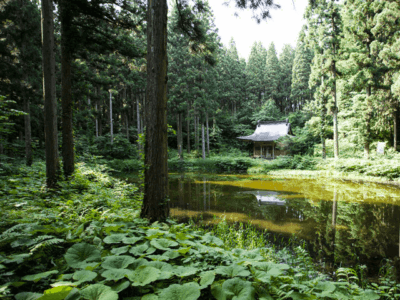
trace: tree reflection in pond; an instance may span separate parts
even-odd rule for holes
[[[225,217],[227,221],[238,222],[249,222],[261,229],[266,229],[272,233],[289,237],[293,234],[300,238],[305,239],[312,248],[312,252],[317,259],[322,258],[331,262],[350,264],[356,263],[367,264],[371,269],[376,269],[383,258],[394,258],[400,256],[400,190],[394,187],[371,184],[359,184],[325,180],[293,179],[278,180],[273,178],[256,179],[246,175],[226,176],[220,181],[217,176],[185,176],[181,174],[170,177],[171,215],[180,218],[200,218],[205,222],[216,222],[215,217]]]

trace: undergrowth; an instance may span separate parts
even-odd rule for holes
[[[71,182],[60,182],[60,188],[52,193],[44,188],[44,163],[37,163],[30,168],[24,166],[10,167],[7,174],[0,177],[1,196],[0,227],[0,297],[7,299],[27,300],[42,299],[77,299],[100,300],[133,299],[186,299],[356,299],[398,299],[396,283],[388,282],[390,290],[382,285],[361,286],[351,270],[342,270],[345,276],[336,281],[316,271],[307,252],[300,247],[294,253],[269,247],[250,227],[234,228],[222,223],[219,227],[207,231],[197,230],[194,226],[172,222],[151,224],[138,217],[142,196],[136,187],[109,176],[105,166],[79,164]]]

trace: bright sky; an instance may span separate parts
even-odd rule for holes
[[[246,11],[239,10],[234,7],[235,0],[231,0],[230,7],[223,5],[224,0],[209,0],[209,4],[214,12],[216,26],[219,30],[219,35],[223,44],[227,46],[231,38],[234,38],[240,56],[247,60],[253,43],[257,41],[261,41],[265,48],[268,48],[271,42],[274,42],[278,55],[279,55],[284,44],[290,44],[295,47],[299,32],[305,22],[302,17],[309,0],[294,0],[294,7],[292,0],[279,0],[275,2],[281,5],[280,9],[270,11],[272,18],[258,24],[252,17],[252,13],[250,10]],[[234,12],[238,12],[239,17],[234,16]]]

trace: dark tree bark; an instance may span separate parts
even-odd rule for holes
[[[46,163],[46,182],[48,188],[56,188],[59,172],[58,140],[57,123],[57,114],[55,80],[55,69],[54,36],[53,11],[53,4],[51,0],[41,0],[42,16],[42,41],[43,73],[44,108],[45,122],[45,141]]]
[[[372,106],[371,95],[371,86],[366,87],[366,94],[367,100],[366,98],[367,106],[367,110],[365,119],[366,125],[365,135],[364,139],[364,158],[369,159],[370,154],[370,150],[371,130],[372,110],[373,110]]]
[[[183,150],[182,125],[182,113],[178,113],[177,116],[177,141],[178,153],[180,160],[183,160]]]
[[[188,107],[187,118],[187,125],[186,129],[187,133],[187,152],[189,155],[191,150],[190,141],[190,120],[189,109]]]
[[[26,162],[27,166],[31,166],[32,164],[31,132],[30,112],[29,101],[27,90],[25,84],[23,84],[22,88],[23,105],[23,109],[26,114],[24,117],[25,144],[25,150]],[[24,56],[27,50],[27,33],[25,32],[26,28],[25,27],[24,20],[26,17],[25,10],[24,8],[27,2],[25,0],[21,0],[20,3],[22,10],[22,14],[20,15],[21,37],[21,57],[25,57]],[[28,75],[25,71],[23,77],[25,83],[28,82]],[[23,68],[27,71],[27,66],[23,63]]]
[[[147,83],[145,115],[146,134],[145,151],[145,179],[144,196],[141,217],[147,218],[151,221],[164,221],[169,215],[168,191],[167,144],[167,120],[166,116],[167,100],[167,15],[168,9],[166,0],[148,0],[147,27]]]
[[[202,134],[202,158],[205,159],[205,134],[204,125],[203,122],[201,126],[202,130],[201,128]]]
[[[25,137],[25,148],[26,162],[27,166],[31,166],[33,161],[32,154],[32,149],[31,145],[32,141],[31,134],[31,130],[30,111],[29,100],[25,92],[23,101],[24,103],[24,111],[26,114],[24,117]]]
[[[70,177],[74,171],[74,150],[73,127],[72,121],[73,113],[73,107],[71,87],[71,75],[72,53],[71,32],[72,34],[72,11],[69,5],[69,0],[60,0],[61,37],[61,79],[62,83],[61,90],[62,114],[62,148],[63,168],[64,174],[66,178]]]
[[[210,154],[210,150],[209,135],[209,122],[208,113],[206,113],[206,127],[207,143],[207,155],[209,158]]]
[[[397,100],[395,106],[393,113],[393,147],[395,151],[397,151],[397,147],[398,133],[398,114],[399,116],[398,109],[398,105]]]

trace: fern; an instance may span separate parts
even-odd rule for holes
[[[65,242],[65,240],[64,239],[56,238],[52,236],[39,236],[39,237],[34,240],[36,240],[35,245],[30,248],[30,254],[34,254],[36,252],[40,250],[46,251],[50,251],[53,250],[54,246]]]

